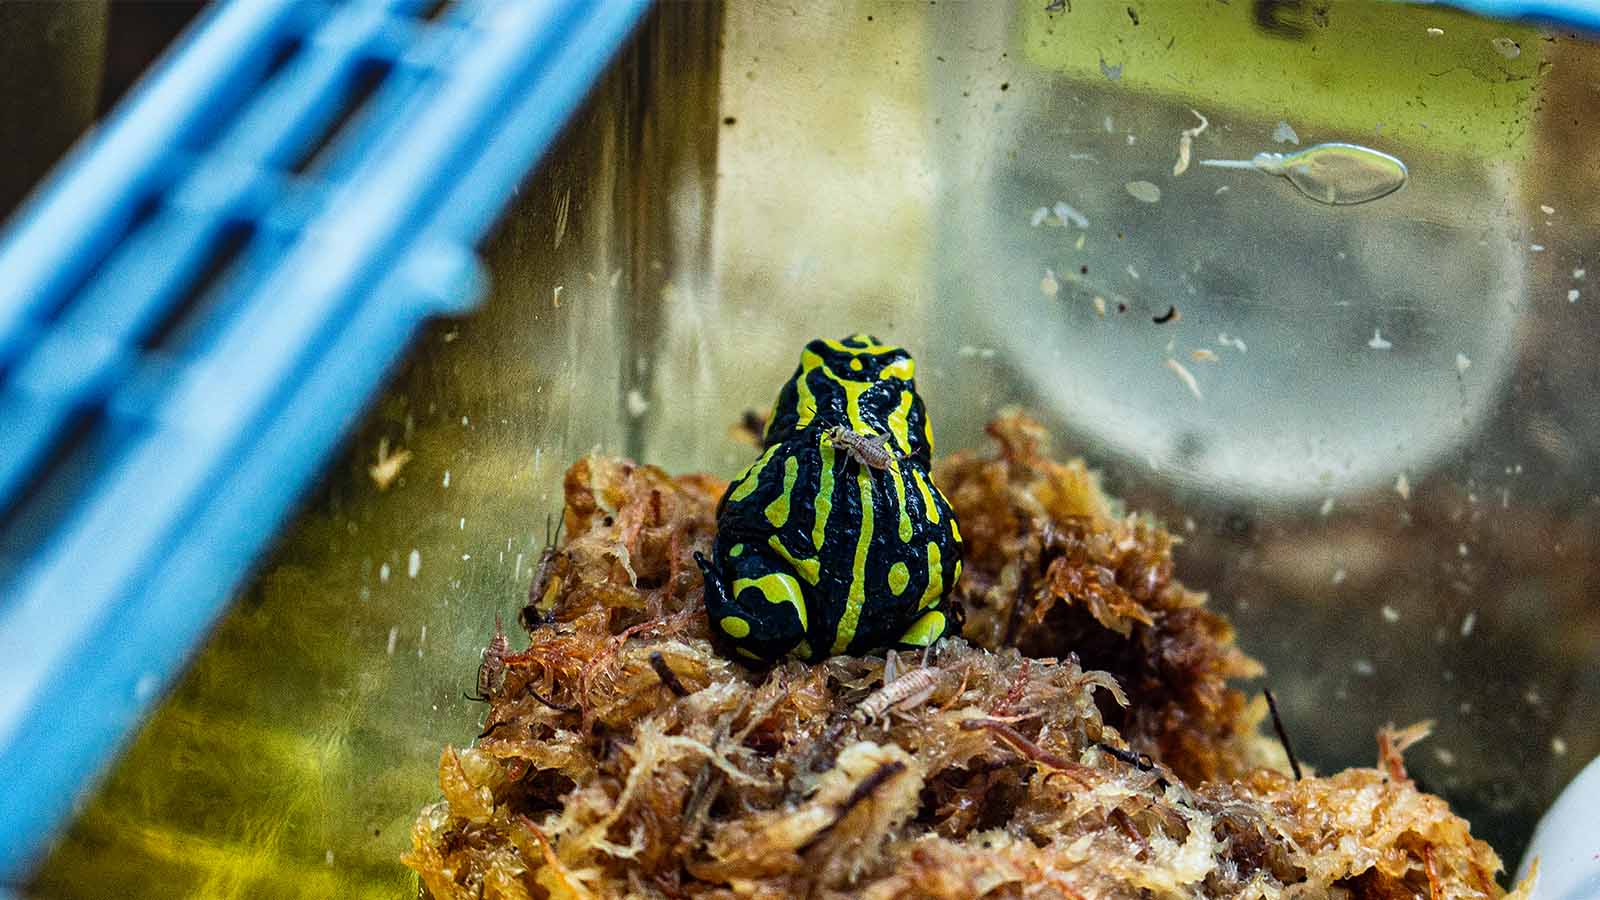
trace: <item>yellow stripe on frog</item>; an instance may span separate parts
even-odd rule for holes
[[[941,556],[938,543],[930,541],[928,545],[927,561],[928,565],[928,582],[922,598],[919,602],[918,609],[925,609],[934,605],[938,602],[943,592],[942,567]]]
[[[812,545],[820,556],[824,544],[827,521],[831,513],[831,500],[834,487],[834,469],[836,453],[834,447],[819,434],[817,438],[820,450],[820,472],[819,485],[814,504],[815,517],[812,535]]]
[[[872,496],[872,477],[866,467],[861,467],[856,475],[861,499],[862,517],[858,531],[858,538],[851,579],[846,600],[846,606],[835,632],[835,639],[830,652],[834,655],[842,654],[855,634],[865,600],[866,566],[871,539],[874,529],[874,516]]]
[[[943,613],[938,611],[931,611],[918,618],[913,624],[899,639],[902,644],[925,647],[934,643],[943,635],[946,625],[946,619]]]
[[[729,497],[730,501],[735,502],[742,501],[758,488],[762,471],[777,451],[781,445],[775,445],[767,450],[750,466],[741,477],[739,485]]]
[[[830,349],[840,353],[859,355],[881,355],[897,352],[903,352],[903,348],[896,345],[874,343],[872,336],[865,334],[854,334],[847,339],[856,342],[863,346],[848,346],[841,341],[833,339],[823,339],[822,343]]]
[[[790,510],[790,500],[798,472],[798,459],[794,456],[789,456],[784,462],[784,476],[782,492],[766,508],[765,513],[768,520],[775,528],[780,528],[786,523]]]
[[[735,598],[747,588],[754,587],[759,590],[767,601],[774,604],[789,603],[794,607],[802,630],[808,627],[807,615],[800,584],[792,577],[783,573],[772,573],[755,579],[747,578],[736,579],[733,586]]]
[[[908,419],[913,400],[912,392],[903,390],[900,395],[900,399],[897,409],[888,416],[888,429],[900,453],[909,455],[911,451],[908,432]]]
[[[799,572],[804,579],[812,585],[816,585],[819,580],[820,559],[816,557],[808,558],[799,558],[790,553],[783,544],[778,535],[771,535],[769,539],[769,546],[784,560]]]
[[[926,516],[930,522],[937,524],[940,520],[939,510],[927,483],[919,468],[911,467],[913,477],[924,500]]]
[[[889,470],[894,485],[898,502],[899,516],[899,526],[898,533],[901,543],[909,543],[912,538],[912,527],[906,500],[906,490],[904,478],[898,466],[893,466]]]
[[[806,396],[811,398],[811,415],[802,414],[799,426],[803,427],[810,422],[815,413],[815,399],[804,381],[811,371],[819,371],[828,379],[839,385],[846,395],[846,402],[845,406],[851,429],[860,433],[870,433],[871,429],[863,421],[860,414],[860,400],[865,391],[875,385],[877,381],[858,381],[842,377],[831,369],[821,357],[812,351],[807,350],[802,352],[802,373],[799,382]]]
[[[909,381],[915,377],[915,363],[909,356],[905,356],[880,370],[879,379],[898,378]]]

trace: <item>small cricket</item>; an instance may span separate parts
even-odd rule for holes
[[[833,445],[842,449],[859,464],[877,470],[887,470],[905,456],[889,447],[890,434],[864,435],[840,425],[833,425],[826,431],[826,435]]]

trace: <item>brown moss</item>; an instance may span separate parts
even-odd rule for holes
[[[704,476],[673,478],[652,467],[594,457],[575,464],[566,476],[565,542],[540,572],[528,648],[503,656],[504,674],[477,746],[440,756],[441,801],[421,811],[405,861],[434,898],[733,897],[1003,898],[1321,897],[1337,886],[1353,898],[1498,897],[1498,860],[1439,799],[1417,791],[1398,760],[1408,732],[1390,732],[1378,768],[1298,781],[1257,763],[1272,756],[1255,728],[1261,713],[1226,682],[1259,670],[1233,646],[1230,626],[1173,577],[1170,535],[1149,520],[1116,514],[1083,464],[1052,461],[1042,428],[1010,415],[990,428],[1002,447],[997,457],[958,454],[942,462],[937,475],[958,510],[967,542],[967,569],[958,599],[967,610],[966,640],[943,640],[928,659],[930,686],[880,717],[850,715],[883,682],[884,660],[846,657],[754,671],[720,657],[710,643],[692,551],[709,545],[721,482]]]

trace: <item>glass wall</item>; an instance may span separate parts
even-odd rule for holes
[[[1178,575],[1234,620],[1244,649],[1264,662],[1302,757],[1322,770],[1372,763],[1377,726],[1432,717],[1437,731],[1407,762],[1513,864],[1539,812],[1600,745],[1593,721],[1600,608],[1588,595],[1600,572],[1594,345],[1600,289],[1585,274],[1600,238],[1600,169],[1589,162],[1600,54],[1586,39],[1425,8],[1373,3],[1037,3],[663,5],[523,192],[490,249],[494,292],[473,316],[432,326],[183,680],[105,783],[33,885],[39,896],[251,897],[408,896],[413,882],[396,863],[416,808],[432,798],[438,748],[471,741],[481,709],[464,699],[496,615],[513,618],[557,510],[565,466],[591,449],[731,477],[752,455],[731,429],[745,410],[764,411],[808,338],[867,330],[912,348],[940,452],[984,444],[983,423],[1009,403],[1027,407],[1105,475],[1108,489],[1182,533]],[[1399,192],[1355,203],[1398,178],[1394,159],[1406,170]]]

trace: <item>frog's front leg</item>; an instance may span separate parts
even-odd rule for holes
[[[736,653],[749,660],[771,662],[793,653],[809,657],[809,647],[804,642],[808,621],[805,596],[799,581],[782,567],[782,561],[769,559],[761,552],[742,548],[740,555],[728,557],[728,565],[718,566],[697,551],[695,558],[705,577],[705,600],[709,621],[717,635],[732,645]]]

